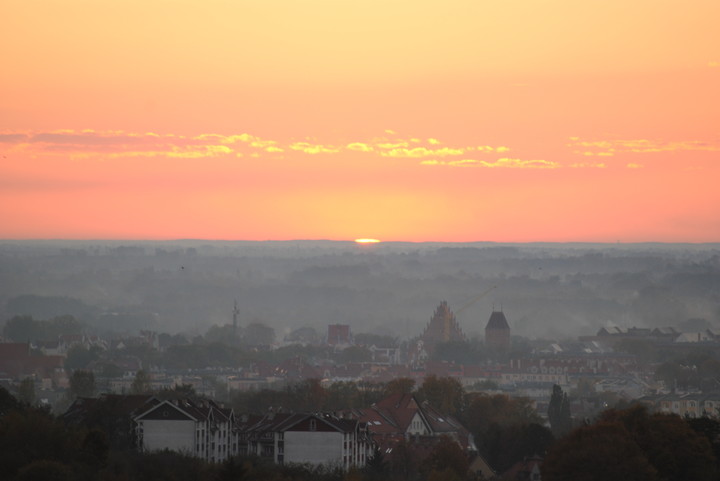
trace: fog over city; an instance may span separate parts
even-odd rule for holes
[[[720,1],[436,0],[0,0],[0,481],[718,481],[720,477],[720,187]]]
[[[558,340],[596,332],[600,327],[673,327],[692,332],[720,326],[720,244],[596,244],[394,243],[364,244],[324,241],[238,242],[184,240],[159,242],[105,241],[5,241],[0,244],[0,301],[5,319],[23,314],[42,319],[71,314],[86,324],[88,332],[128,334],[144,329],[201,336],[213,325],[232,324],[235,302],[239,326],[258,322],[274,329],[277,343],[299,328],[311,328],[323,336],[329,324],[348,324],[353,332],[383,334],[407,341],[421,333],[439,302],[447,300],[467,338],[480,338],[492,310],[503,310],[515,336]]]

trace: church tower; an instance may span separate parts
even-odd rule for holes
[[[422,340],[426,350],[430,353],[434,350],[436,344],[451,341],[458,341],[463,342],[468,340],[457,322],[455,315],[449,307],[446,301],[442,301],[435,311],[431,319],[420,338]]]
[[[507,352],[510,347],[510,328],[506,318],[502,310],[498,311],[493,310],[485,329],[485,345],[491,350],[497,352]]]

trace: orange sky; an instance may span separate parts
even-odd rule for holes
[[[659,241],[720,242],[720,1],[572,0],[362,0],[125,0],[121,2],[90,0],[3,0],[0,11],[0,238],[215,239],[352,239],[360,237],[412,241]]]

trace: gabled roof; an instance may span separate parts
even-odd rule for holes
[[[425,420],[430,425],[431,431],[438,434],[445,433],[452,433],[464,430],[464,427],[456,419],[451,416],[444,415],[431,406],[427,401],[422,403],[422,413]]]
[[[253,425],[245,428],[245,430],[259,435],[270,432],[286,432],[311,419],[315,419],[319,423],[323,424],[327,429],[343,433],[349,433],[355,431],[358,426],[358,420],[354,419],[343,419],[333,416],[324,414],[298,413],[291,414],[287,413],[271,413],[264,416]]]
[[[385,398],[371,407],[388,420],[392,420],[392,424],[397,427],[400,432],[406,432],[408,428],[419,408],[419,404],[414,395],[405,393],[406,394],[398,393]]]
[[[196,421],[227,422],[234,423],[234,414],[232,409],[224,408],[220,406],[212,400],[205,400],[195,401],[188,399],[176,399],[174,400],[167,400],[143,412],[134,418],[135,420],[148,419],[166,419],[170,416],[176,416],[169,419],[180,419],[184,418]],[[163,405],[168,415],[162,414],[158,409]],[[182,414],[172,414],[171,407]]]
[[[310,419],[314,419],[320,423],[324,424],[336,431],[344,433],[354,432],[358,424],[358,420],[343,419],[328,415],[304,414],[298,414],[293,416],[280,426],[280,431],[287,431],[291,429],[304,421]]]
[[[203,416],[196,412],[194,413],[188,412],[187,406],[180,407],[169,401],[163,401],[163,402],[155,406],[135,417],[135,421],[150,420],[187,420],[196,421],[201,420]]]
[[[199,419],[180,407],[168,401],[163,401],[163,402],[153,407],[136,417],[135,421],[157,420],[178,421],[198,421]]]
[[[404,435],[408,430],[415,416],[419,416],[432,434],[456,434],[466,438],[469,434],[459,421],[453,417],[441,413],[426,401],[419,403],[413,394],[405,394],[397,393],[378,402],[368,409],[357,409],[346,412],[346,415],[356,418],[361,422],[367,423],[368,429],[371,433],[384,436],[398,434]]]

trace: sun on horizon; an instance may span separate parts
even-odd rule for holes
[[[720,238],[720,136],[720,56],[717,27],[720,1],[660,2],[650,0],[585,2],[575,0],[486,2],[474,0],[418,1],[160,1],[12,0],[2,2],[0,136],[0,239],[131,238],[351,239],[360,231],[391,241],[428,242],[588,242],[717,242]],[[379,239],[357,239],[357,244],[372,244]]]

